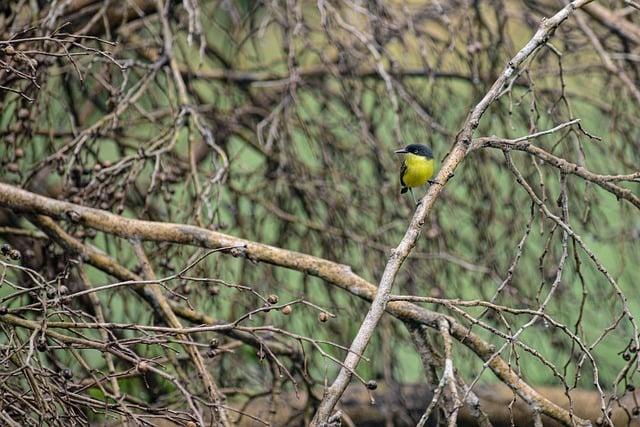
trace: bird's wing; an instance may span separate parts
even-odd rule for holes
[[[404,182],[403,178],[407,170],[407,167],[406,162],[403,162],[401,167],[400,174],[400,182],[403,187],[407,186],[406,185]]]
[[[404,182],[403,178],[407,170],[407,167],[406,162],[403,161],[400,172],[400,182],[402,187],[401,190],[401,194],[407,192],[407,187]]]

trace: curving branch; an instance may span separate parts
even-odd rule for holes
[[[378,287],[378,292],[351,346],[343,367],[333,383],[328,389],[314,418],[313,425],[317,426],[325,424],[350,381],[352,374],[369,342],[389,300],[392,287],[399,269],[415,245],[426,219],[443,189],[458,167],[468,155],[474,132],[478,126],[481,118],[491,104],[505,93],[504,88],[509,86],[510,80],[514,74],[517,78],[517,70],[537,49],[545,44],[559,25],[564,21],[577,9],[592,1],[590,0],[577,0],[571,2],[552,17],[543,21],[538,30],[528,43],[512,58],[486,94],[470,113],[456,138],[453,148],[436,177],[437,185],[432,185],[418,207],[402,240],[389,258]]]
[[[53,220],[49,217],[40,215],[29,216],[29,220],[53,240],[71,253],[79,255],[86,263],[121,281],[140,283],[144,282],[144,278],[124,267],[114,259],[100,250],[82,242],[67,233]],[[223,326],[229,324],[217,320],[208,315],[184,306],[175,301],[168,300],[170,307],[177,316],[196,324],[217,325],[216,332],[233,338],[258,349],[267,348],[269,353],[288,357],[298,362],[303,360],[302,352],[276,341],[264,341],[249,333]],[[134,291],[153,308],[158,315],[162,316],[163,310],[155,292],[150,292],[149,286],[130,286]]]
[[[250,260],[268,263],[316,276],[367,301],[374,301],[378,294],[376,287],[351,271],[350,267],[317,257],[239,238],[194,226],[130,219],[107,212],[41,196],[4,183],[0,183],[0,205],[15,211],[43,215],[61,220],[65,220],[124,238],[132,238],[146,241],[169,242],[213,249],[239,247],[243,250],[231,249],[223,251],[234,256],[242,256]],[[507,362],[498,355],[495,347],[485,341],[454,319],[407,302],[395,301],[386,305],[385,310],[399,319],[412,324],[421,324],[437,330],[441,319],[445,318],[449,323],[451,336],[470,349],[485,362],[498,378],[512,389],[527,402],[540,408],[541,412],[567,425],[587,423],[545,398],[523,381]],[[125,277],[129,273],[105,255],[96,251],[92,253],[84,253],[93,262],[100,262],[104,269],[117,277]],[[75,246],[76,251],[83,253],[84,247]],[[172,308],[178,315],[187,311]]]
[[[500,149],[504,151],[516,150],[530,154],[536,157],[566,174],[575,175],[595,184],[614,195],[619,199],[623,199],[633,204],[636,208],[640,209],[640,198],[629,189],[620,186],[613,183],[626,181],[633,182],[640,182],[640,172],[635,172],[630,174],[610,175],[603,175],[592,172],[582,166],[552,154],[539,147],[532,144],[530,140],[549,133],[547,131],[536,134],[514,139],[506,139],[494,137],[486,137],[474,139],[472,149],[475,150],[487,147]],[[555,131],[565,127],[561,125],[550,131]],[[570,123],[577,123],[577,121],[569,122]]]

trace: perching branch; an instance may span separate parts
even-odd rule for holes
[[[303,272],[318,277],[355,295],[368,301],[374,301],[378,293],[376,287],[352,272],[349,267],[316,257],[242,239],[192,226],[130,219],[106,212],[40,196],[0,182],[0,205],[16,211],[43,215],[65,220],[121,237],[139,239],[144,241],[167,242],[197,246],[212,249],[234,247],[243,247],[242,251],[234,250],[225,251],[234,256],[241,256],[254,261],[263,262]],[[488,361],[488,366],[499,378],[527,401],[535,403],[543,413],[568,425],[578,418],[543,397],[521,380],[518,376],[500,356],[495,354],[495,348],[470,331],[452,318],[447,317],[452,336],[476,353],[483,360]],[[405,302],[391,302],[384,308],[391,314],[406,322],[417,323],[437,329],[442,315]],[[116,277],[126,277],[127,272],[119,272],[121,268],[97,253],[88,259],[94,259],[113,272]]]
[[[458,166],[467,156],[474,132],[478,126],[481,118],[491,104],[502,94],[502,90],[519,68],[538,48],[546,43],[557,27],[577,9],[590,2],[592,0],[578,0],[570,3],[552,17],[543,21],[535,35],[509,62],[490,89],[470,113],[457,136],[452,150],[437,175],[436,180],[437,184],[431,186],[419,205],[403,238],[389,259],[378,286],[378,292],[352,344],[344,363],[347,368],[343,368],[327,391],[314,419],[314,425],[319,426],[326,422],[351,379],[350,370],[354,370],[359,361],[359,356],[363,353],[388,302],[392,287],[400,267],[415,245],[426,219],[446,184],[453,175]]]

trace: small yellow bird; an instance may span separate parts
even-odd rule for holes
[[[405,154],[404,160],[400,171],[401,195],[410,191],[415,203],[416,200],[412,190],[413,187],[421,186],[429,182],[434,173],[435,166],[432,151],[428,146],[420,144],[411,144],[394,152],[398,154]]]

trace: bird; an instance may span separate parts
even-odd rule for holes
[[[431,148],[422,144],[411,144],[401,149],[395,150],[395,154],[405,154],[400,173],[401,194],[405,194],[409,190],[417,206],[417,203],[412,188],[422,186],[428,182],[433,183],[430,179],[434,175],[435,164]]]

